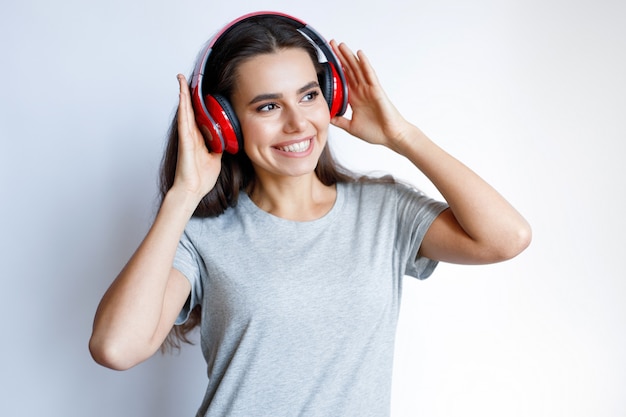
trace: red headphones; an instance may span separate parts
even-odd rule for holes
[[[225,97],[214,94],[208,94],[203,91],[203,76],[214,45],[221,37],[239,23],[248,19],[259,16],[275,16],[284,20],[293,26],[307,38],[322,54],[326,61],[319,61],[324,68],[319,80],[322,93],[329,107],[331,117],[344,115],[348,102],[348,90],[343,71],[338,59],[330,46],[318,32],[304,22],[288,15],[274,12],[257,12],[245,15],[231,22],[222,29],[211,39],[200,53],[191,78],[191,97],[197,124],[204,136],[207,146],[211,152],[221,153],[225,151],[232,154],[237,153],[243,146],[243,138],[238,120],[232,107]]]

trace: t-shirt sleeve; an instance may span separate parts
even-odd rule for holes
[[[439,262],[423,257],[418,254],[423,239],[430,226],[437,216],[449,206],[447,204],[433,199],[418,190],[402,185],[397,185],[398,232],[397,249],[406,261],[406,269],[405,274],[420,279],[428,278]]]
[[[185,231],[182,236],[179,242],[173,263],[173,267],[182,273],[189,281],[191,285],[191,291],[188,299],[176,320],[175,324],[178,325],[186,322],[192,309],[199,304],[202,297],[202,285],[200,263],[200,256],[187,231]]]

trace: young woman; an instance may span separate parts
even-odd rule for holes
[[[345,44],[330,44],[345,73],[352,111],[350,120],[340,115],[320,75],[325,71],[318,59],[319,51],[287,16],[263,13],[241,19],[218,35],[205,68],[202,89],[227,101],[243,142],[238,153],[209,152],[202,129],[187,81],[179,74],[180,98],[162,168],[162,203],[149,233],[104,296],[96,314],[90,349],[96,362],[114,369],[127,369],[147,359],[168,341],[175,344],[192,328],[199,324],[202,350],[208,365],[208,387],[197,416],[386,416],[389,412],[393,348],[403,275],[428,278],[439,261],[472,264],[498,262],[518,255],[530,242],[530,227],[514,208],[476,174],[441,149],[398,112],[386,96],[366,56],[360,51],[355,56]],[[383,145],[406,157],[432,181],[446,201],[436,202],[414,189],[387,179],[358,178],[334,163],[326,142],[330,123],[369,143]]]

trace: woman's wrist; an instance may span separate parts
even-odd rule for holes
[[[191,216],[204,196],[198,196],[198,195],[179,188],[174,186],[168,190],[163,200],[162,206],[166,205],[174,207],[183,210]]]
[[[428,140],[425,134],[417,127],[409,123],[407,123],[406,127],[398,132],[400,133],[389,139],[388,147],[395,152],[399,154],[407,157],[412,154],[416,146],[419,147],[421,143]]]

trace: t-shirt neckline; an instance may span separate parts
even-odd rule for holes
[[[329,211],[322,216],[316,219],[305,221],[298,221],[282,218],[272,214],[260,208],[252,201],[247,193],[241,193],[239,199],[239,204],[244,209],[260,220],[272,222],[278,224],[293,225],[297,225],[301,227],[322,225],[332,221],[338,214],[345,200],[345,191],[343,183],[336,183],[336,196],[335,201]]]

